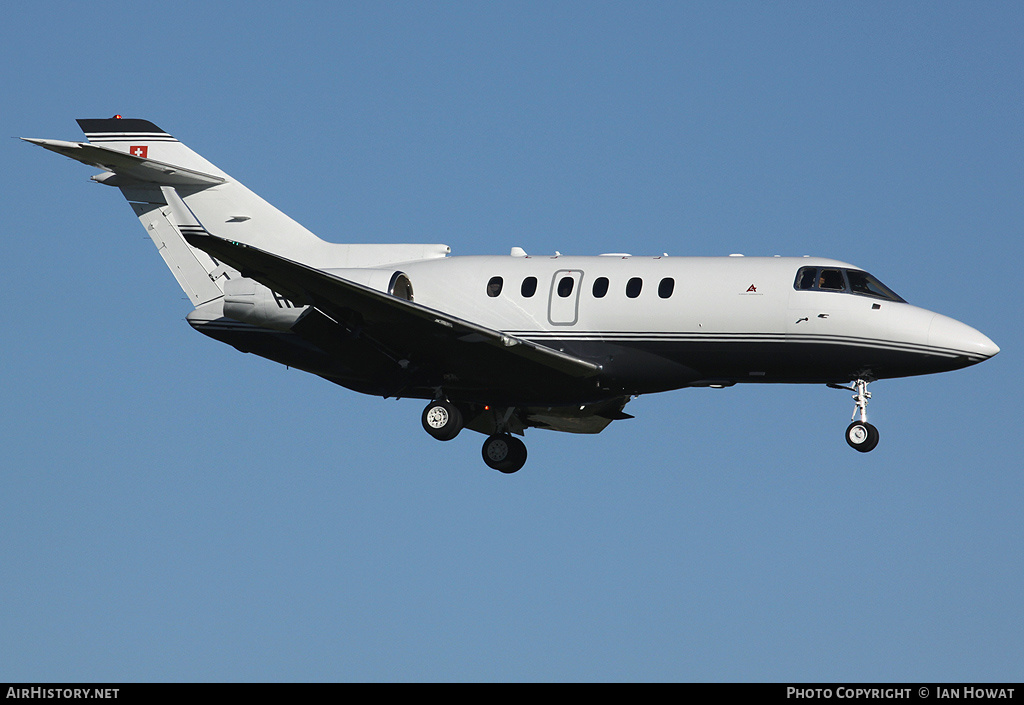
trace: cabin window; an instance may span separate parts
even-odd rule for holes
[[[635,277],[628,280],[626,287],[626,294],[628,298],[637,298],[641,293],[643,281],[640,277]]]
[[[558,296],[562,298],[566,298],[570,296],[573,290],[574,284],[574,279],[570,276],[565,276],[558,281],[557,290]]]
[[[501,293],[503,285],[503,279],[499,276],[495,276],[490,279],[487,285],[487,295],[490,297],[497,297]]]
[[[674,278],[665,278],[660,281],[658,291],[659,297],[665,299],[670,298],[674,290]]]
[[[605,277],[600,277],[595,280],[593,286],[593,296],[596,298],[602,298],[607,294],[609,286],[609,280]]]
[[[536,277],[531,276],[524,279],[521,286],[521,293],[524,298],[530,298],[536,293],[538,282]]]

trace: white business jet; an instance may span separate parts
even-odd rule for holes
[[[726,387],[739,383],[820,383],[854,392],[855,407],[845,440],[862,453],[878,445],[878,430],[867,421],[868,383],[880,379],[944,372],[976,364],[997,354],[1000,349],[981,332],[950,318],[909,304],[877,279],[854,265],[822,258],[633,256],[620,253],[597,256],[530,255],[515,247],[509,256],[450,257],[450,248],[440,244],[334,244],[323,241],[151,122],[118,117],[78,120],[88,143],[26,138],[29,142],[103,170],[92,179],[121,190],[195,308],[186,318],[196,330],[225,343],[366,394],[429,400],[421,418],[424,429],[437,440],[451,440],[464,428],[487,435],[482,452],[486,465],[508,474],[522,468],[528,454],[520,437],[527,427],[596,434],[614,420],[633,418],[622,409],[633,396],[688,387]]]

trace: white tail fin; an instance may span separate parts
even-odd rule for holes
[[[180,285],[197,307],[223,295],[223,278],[231,272],[198,249],[191,247],[182,236],[182,227],[200,227],[218,237],[247,244],[317,268],[358,268],[444,257],[451,251],[444,245],[387,245],[337,244],[325,242],[156,125],[146,120],[116,117],[105,119],[81,119],[77,121],[90,142],[82,143],[40,139],[26,139],[34,144],[104,170],[94,181],[119,188],[130,203]]]
[[[111,170],[117,177],[112,185],[120,187],[128,200],[136,203],[167,204],[160,187],[173,185],[197,219],[218,236],[257,246],[295,259],[320,258],[328,254],[329,245],[232,178],[207,160],[149,121],[138,119],[110,118],[77,120],[91,145],[106,148],[142,160],[134,170],[115,165]],[[195,183],[201,177],[208,177],[205,183]],[[183,174],[191,179],[180,183]]]

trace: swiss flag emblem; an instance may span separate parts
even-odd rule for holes
[[[133,155],[142,158],[146,158],[148,155],[148,146],[131,146],[129,152]]]

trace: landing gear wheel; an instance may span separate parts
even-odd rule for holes
[[[527,457],[527,450],[525,444],[517,438],[508,434],[497,434],[489,437],[483,444],[482,455],[485,463],[491,468],[507,474],[515,473],[525,465]]]
[[[440,400],[429,403],[422,414],[422,424],[427,433],[437,440],[447,441],[456,437],[463,427],[463,419],[460,410],[448,401]]]
[[[853,448],[861,452],[868,452],[874,449],[877,445],[879,441],[879,432],[872,424],[861,421],[855,421],[849,425],[846,431],[846,439],[848,444]]]

